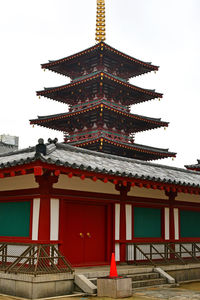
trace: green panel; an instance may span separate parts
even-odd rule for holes
[[[25,201],[23,202],[0,202],[0,236],[17,237],[29,237],[30,219],[30,201]]]
[[[151,208],[135,207],[134,210],[134,237],[142,238],[146,237],[151,238],[156,238],[161,237],[161,209],[155,208]]]
[[[200,237],[200,212],[198,211],[194,211],[180,210],[180,233],[181,237]]]

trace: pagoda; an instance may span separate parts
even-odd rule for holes
[[[167,127],[169,123],[156,118],[152,118],[136,114],[130,112],[131,105],[158,98],[162,98],[162,94],[151,90],[142,88],[129,83],[129,79],[146,73],[158,70],[158,66],[136,59],[117,50],[105,43],[105,0],[97,0],[97,9],[96,40],[97,44],[85,50],[70,56],[43,64],[41,67],[71,78],[71,82],[62,86],[47,88],[37,92],[38,97],[43,96],[53,100],[67,104],[69,107],[69,111],[63,113],[45,116],[40,116],[36,119],[30,120],[30,123],[42,126],[48,128],[64,132],[64,142],[74,146],[116,155],[143,160],[152,160],[170,157],[175,157],[176,153],[170,152],[166,149],[152,147],[135,143],[135,133],[162,127]]]

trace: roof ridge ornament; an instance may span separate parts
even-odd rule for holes
[[[97,0],[97,6],[96,23],[96,38],[95,38],[97,43],[105,41],[106,37],[105,19],[105,0]]]

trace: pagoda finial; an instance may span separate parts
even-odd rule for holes
[[[98,42],[105,41],[106,37],[105,26],[105,0],[97,0],[97,7],[96,24],[96,41]]]

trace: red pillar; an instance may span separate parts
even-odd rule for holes
[[[49,243],[50,241],[50,208],[51,210],[50,203],[52,195],[53,185],[53,184],[57,182],[58,180],[58,176],[56,176],[52,175],[50,171],[45,171],[47,172],[40,176],[35,176],[35,181],[39,184],[40,202],[39,222],[38,241],[44,243]]]
[[[169,229],[170,233],[169,235],[170,241],[174,241],[175,237],[175,233],[174,220],[174,210],[173,205],[170,204],[169,211],[169,225],[170,223]]]
[[[42,195],[40,198],[40,204],[39,223],[38,241],[43,241],[49,243],[50,239],[50,196],[48,195]]]
[[[121,240],[120,247],[120,262],[125,262],[126,260],[126,219],[125,204],[122,199],[122,202],[120,204],[120,242]]]

